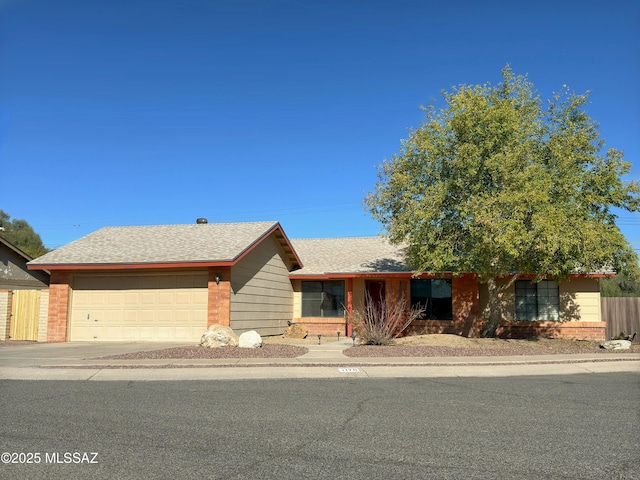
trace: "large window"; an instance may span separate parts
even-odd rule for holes
[[[447,279],[411,279],[411,306],[417,305],[426,309],[423,318],[427,319],[446,320],[452,320],[452,295],[451,280]]]
[[[344,317],[345,289],[344,281],[302,281],[302,317]]]
[[[544,280],[536,283],[529,281],[516,281],[515,286],[516,316],[516,320],[523,321],[558,321],[560,316],[559,313],[559,289],[556,282],[549,280]]]

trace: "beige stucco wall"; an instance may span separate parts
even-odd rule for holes
[[[562,321],[601,322],[600,303],[600,292],[598,279],[590,278],[574,278],[559,283],[560,305],[560,317]],[[502,295],[502,315],[504,321],[515,321],[515,286],[511,285]],[[481,319],[488,320],[488,290],[486,284],[480,284],[480,303]],[[505,284],[508,280],[500,280],[499,284]]]
[[[560,283],[561,318],[563,319],[585,322],[601,322],[600,288],[598,279],[588,278],[573,278],[568,281]],[[576,318],[572,318],[575,313]]]
[[[295,279],[291,281],[292,289],[293,301],[292,318],[300,318],[302,310],[301,280]]]
[[[284,261],[285,256],[276,240],[271,237],[261,243],[231,269],[231,281],[230,326],[238,334],[250,330],[255,330],[262,335],[275,335],[282,334],[293,317],[293,311],[292,286],[288,276],[289,272]]]

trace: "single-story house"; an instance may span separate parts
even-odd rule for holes
[[[35,340],[46,341],[45,328],[39,329],[39,324],[46,328],[46,309],[48,309],[47,298],[50,275],[47,270],[29,270],[27,264],[33,258],[4,238],[0,236],[0,340],[12,339],[23,340]]]
[[[400,294],[426,308],[425,318],[410,325],[410,331],[420,333],[452,333],[470,336],[478,335],[486,317],[487,291],[475,274],[415,277],[404,261],[403,250],[380,237],[334,238],[289,240],[278,222],[265,222],[211,224],[203,222],[199,224],[104,228],[30,262],[29,269],[48,269],[51,273],[47,342],[130,340],[197,341],[208,326],[214,324],[230,325],[237,333],[254,329],[264,336],[281,334],[290,322],[306,324],[311,334],[350,334],[347,312],[364,301],[366,292],[374,299]],[[600,319],[600,298],[598,277],[602,275],[575,276],[559,285],[550,280],[534,283],[525,279],[515,281],[502,300],[505,320],[498,333],[516,336],[540,335],[604,340],[605,323]]]
[[[446,275],[436,276],[424,274],[416,277],[405,263],[401,248],[391,245],[382,237],[363,237],[359,238],[332,238],[293,240],[293,246],[304,263],[304,267],[289,274],[294,290],[294,322],[306,324],[311,332],[335,335],[337,331],[350,333],[343,311],[364,303],[366,291],[370,298],[393,295],[409,299],[411,305],[419,304],[425,308],[424,318],[413,322],[408,329],[408,333],[447,333],[465,336],[479,336],[488,316],[488,288],[479,282],[477,275],[471,273],[459,276]],[[599,278],[609,274],[599,273],[591,275],[574,275],[567,281],[558,284],[550,279],[533,284],[530,278],[518,279],[509,286],[502,298],[502,315],[504,319],[497,333],[504,336],[525,337],[537,335],[586,339],[604,340],[605,323],[601,321]],[[497,281],[508,283],[506,278]]]

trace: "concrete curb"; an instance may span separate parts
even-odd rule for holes
[[[351,346],[351,342],[334,342],[323,345],[303,345],[308,349],[307,353],[295,358],[164,359],[118,360],[95,358],[96,354],[105,355],[155,349],[149,344],[108,345],[76,344],[57,346],[36,350],[26,347],[3,351],[0,379],[23,380],[70,380],[101,381],[130,380],[151,381],[306,378],[386,378],[481,377],[617,372],[640,373],[640,353],[560,354],[547,355],[432,357],[346,357],[342,351]]]
[[[404,378],[479,377],[497,377],[543,375],[559,375],[622,372],[633,374],[640,374],[640,363],[636,361],[619,361],[568,363],[470,364],[444,364],[440,365],[430,364],[409,365],[405,364],[387,365],[360,363],[346,366],[340,365],[304,364],[279,366],[266,364],[261,366],[244,364],[243,368],[224,366],[217,368],[213,366],[197,367],[187,365],[182,368],[163,368],[158,366],[151,368],[108,368],[87,365],[83,367],[62,368],[58,366],[50,366],[46,368],[0,368],[0,378],[14,380],[73,380],[96,381],[177,381],[287,379]]]

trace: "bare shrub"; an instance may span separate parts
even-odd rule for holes
[[[393,339],[398,338],[402,333],[413,321],[422,317],[425,311],[423,307],[415,306],[409,308],[404,295],[397,296],[391,299],[383,298],[379,302],[374,302],[369,293],[365,291],[365,299],[364,304],[354,307],[349,315],[349,319],[357,335],[365,345],[389,345]]]

